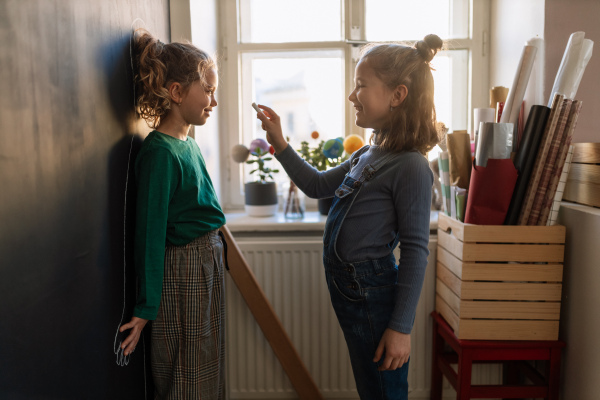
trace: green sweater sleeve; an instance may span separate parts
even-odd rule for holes
[[[177,184],[176,161],[167,149],[155,147],[139,155],[136,165],[137,191],[137,202],[135,240],[135,264],[139,282],[139,287],[137,303],[133,314],[137,317],[154,321],[157,315],[161,299],[164,270],[167,224],[169,204]]]

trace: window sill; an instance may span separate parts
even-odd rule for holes
[[[327,216],[322,215],[315,211],[305,213],[304,218],[295,220],[284,219],[283,213],[278,212],[276,215],[269,217],[251,217],[244,213],[225,213],[227,226],[232,233],[241,232],[290,232],[301,233],[318,232],[322,233],[324,229]],[[438,211],[431,211],[430,216],[430,232],[435,234],[437,230],[438,220]]]

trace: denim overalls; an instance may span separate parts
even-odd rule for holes
[[[341,226],[354,201],[358,195],[364,182],[370,180],[384,165],[399,154],[387,154],[370,165],[365,166],[358,180],[351,178],[349,172],[338,189],[329,213],[325,228],[323,261],[332,304],[347,342],[358,392],[362,400],[397,399],[406,400],[408,396],[408,362],[395,371],[378,371],[377,367],[382,363],[385,353],[377,364],[372,361],[379,342],[387,326],[395,306],[398,268],[392,251],[398,245],[399,233],[394,239],[389,255],[379,259],[348,263],[341,260],[336,249],[336,243]],[[352,168],[356,165],[358,158],[353,160]]]

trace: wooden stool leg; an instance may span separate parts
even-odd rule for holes
[[[457,400],[469,400],[470,398],[471,379],[472,369],[472,356],[471,351],[462,349],[464,350],[459,354],[458,365],[458,379],[456,391],[457,391]]]
[[[434,317],[433,322],[433,336],[432,359],[431,389],[430,396],[430,400],[442,400],[442,392],[443,376],[442,372],[439,367],[438,362],[438,358],[442,356],[444,341],[442,337],[438,332],[438,325]]]
[[[554,347],[551,349],[550,360],[548,366],[548,371],[547,375],[548,383],[548,400],[559,400],[560,379],[561,348]]]

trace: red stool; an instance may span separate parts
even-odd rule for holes
[[[450,327],[440,315],[435,311],[431,313],[434,322],[433,331],[433,351],[431,400],[442,400],[442,379],[444,375],[457,392],[457,400],[465,400],[475,398],[542,398],[552,400],[559,400],[559,390],[561,350],[566,344],[562,341],[502,341],[462,340],[457,338]],[[513,363],[521,369],[533,385],[471,385],[472,365],[476,363]],[[541,376],[527,361],[533,360],[548,360],[545,377]],[[444,342],[452,348],[454,352],[444,352]],[[458,364],[458,373],[454,372],[449,364]],[[509,369],[511,379],[518,371],[514,368]]]

